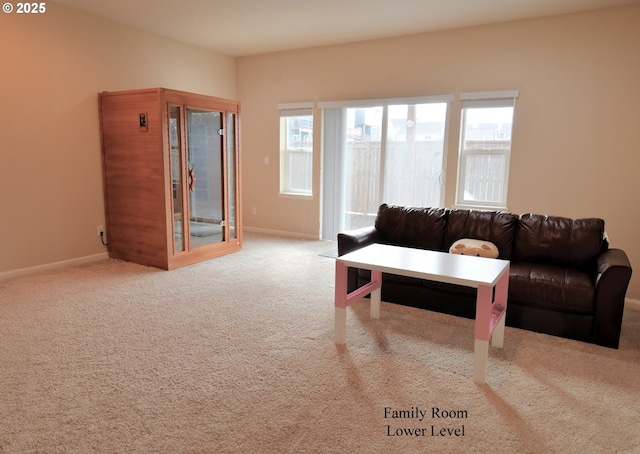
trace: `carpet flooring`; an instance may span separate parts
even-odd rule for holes
[[[472,382],[473,321],[382,302],[381,319],[370,319],[365,299],[347,309],[347,345],[334,344],[333,272],[335,260],[321,255],[332,248],[331,243],[247,234],[242,252],[168,272],[129,263],[108,260],[0,280],[0,453],[323,453],[640,453],[640,311],[625,311],[620,349],[616,350],[506,327],[504,349],[489,348],[487,385],[477,385]]]

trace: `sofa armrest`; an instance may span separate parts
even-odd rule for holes
[[[341,256],[371,244],[373,244],[382,241],[382,235],[375,227],[371,226],[340,233],[337,235],[338,249],[338,256]],[[349,292],[353,291],[358,288],[358,271],[356,268],[348,267],[347,290]]]
[[[596,300],[594,330],[594,342],[599,345],[618,349],[626,293],[632,272],[631,265],[625,252],[620,249],[608,249],[597,259],[596,290]]]
[[[340,256],[377,242],[380,242],[382,238],[380,232],[375,227],[371,226],[340,233],[337,235],[338,249],[338,255]]]

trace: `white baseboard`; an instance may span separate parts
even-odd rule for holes
[[[36,266],[17,269],[4,272],[0,272],[0,280],[6,279],[12,277],[29,274],[56,269],[77,265],[80,265],[108,259],[108,252],[104,252],[98,254],[57,262]]]
[[[243,231],[248,232],[259,233],[274,236],[311,240],[320,240],[320,235],[313,235],[294,232],[274,230],[255,227],[251,227],[243,226]]]

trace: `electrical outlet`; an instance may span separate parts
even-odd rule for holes
[[[252,214],[255,215],[257,214],[257,210],[256,207],[252,207]]]
[[[99,237],[103,235],[104,231],[104,229],[103,225],[98,225],[97,228],[97,234]]]

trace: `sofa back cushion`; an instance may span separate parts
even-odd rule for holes
[[[447,227],[445,231],[444,240],[444,246],[447,251],[454,242],[463,238],[477,239],[491,242],[498,248],[499,258],[509,260],[512,255],[512,247],[518,223],[518,217],[514,214],[506,212],[496,211],[488,211],[461,209],[454,209],[449,211]]]
[[[604,236],[604,220],[595,218],[579,219],[575,220],[563,217],[532,214],[524,214],[519,217],[519,226],[514,244],[514,258],[518,261],[538,263],[547,263],[579,269],[588,270],[595,266],[596,257],[608,246]]]
[[[375,224],[376,229],[380,232],[389,244],[433,250],[443,250],[443,236],[446,224],[447,209],[443,208],[423,208],[405,207],[383,204],[379,208]]]

